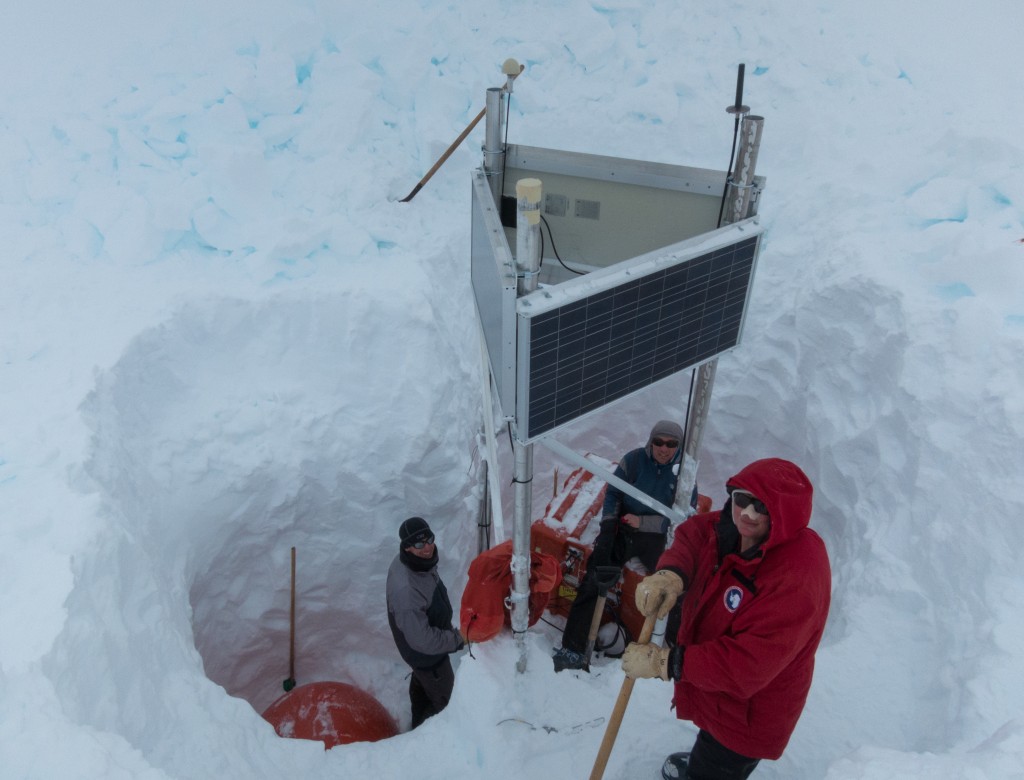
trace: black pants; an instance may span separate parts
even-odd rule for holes
[[[446,657],[440,664],[430,669],[413,669],[410,681],[409,690],[412,712],[411,728],[415,729],[428,718],[442,711],[448,705],[454,684],[454,673],[450,658]]]
[[[749,777],[761,760],[744,756],[729,749],[720,743],[709,733],[702,729],[699,733],[690,754],[687,770],[686,780],[744,780]]]
[[[562,647],[581,653],[585,651],[589,632],[598,596],[596,570],[598,566],[615,565],[621,570],[630,558],[637,556],[649,572],[653,572],[659,559],[665,548],[666,538],[664,534],[638,532],[621,525],[617,520],[603,522],[592,552],[588,559],[587,569],[567,618],[562,638]]]

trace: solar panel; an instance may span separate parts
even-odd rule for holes
[[[698,365],[737,345],[761,233],[727,245],[540,312],[532,315],[520,308],[520,348],[528,351],[526,377],[520,376],[517,416],[518,437],[525,442],[675,373]]]

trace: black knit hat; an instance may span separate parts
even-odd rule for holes
[[[422,517],[410,517],[401,524],[399,531],[399,536],[402,548],[409,547],[417,541],[425,541],[427,537],[433,535],[428,523]]]

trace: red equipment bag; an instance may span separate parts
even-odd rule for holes
[[[469,578],[462,597],[460,613],[460,626],[471,642],[482,642],[497,636],[505,625],[510,625],[511,617],[505,602],[510,593],[512,582],[511,562],[512,558],[512,541],[508,540],[482,553],[471,563],[468,573]],[[561,579],[560,563],[550,555],[534,551],[530,554],[531,562],[529,610],[529,625],[534,625],[543,613],[553,593],[559,586]]]

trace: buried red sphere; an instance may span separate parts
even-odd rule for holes
[[[376,741],[398,735],[397,725],[386,709],[371,695],[351,685],[335,682],[319,682],[296,687],[278,699],[264,711],[263,717],[274,726],[277,733],[283,737],[323,741],[327,750],[339,744],[366,741]]]

